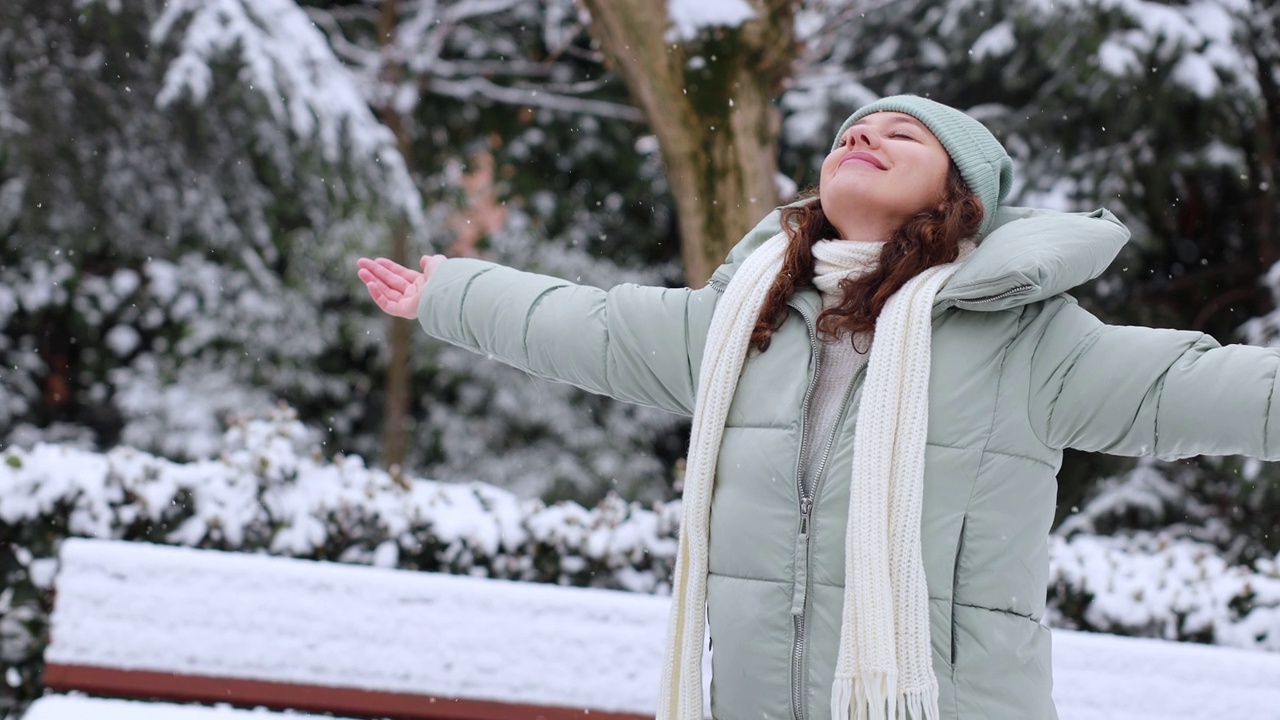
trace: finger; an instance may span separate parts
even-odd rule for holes
[[[377,259],[362,257],[358,259],[356,264],[358,272],[363,271],[374,273],[378,272],[380,266]]]
[[[422,273],[400,264],[392,260],[384,258],[379,258],[379,264],[386,270],[394,276],[402,281],[405,288],[421,281]]]
[[[362,269],[356,272],[360,280],[365,283],[371,295],[377,292],[383,295],[387,295],[389,289],[383,281],[370,270]]]
[[[401,292],[412,283],[412,277],[407,278],[399,271],[405,271],[413,275],[417,275],[415,271],[403,267],[386,258],[379,258],[367,268],[375,277],[375,278],[388,287]]]

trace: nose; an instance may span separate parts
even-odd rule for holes
[[[871,148],[878,147],[880,140],[879,133],[873,128],[867,125],[859,125],[853,129],[851,137],[851,146],[856,146],[860,145]]]

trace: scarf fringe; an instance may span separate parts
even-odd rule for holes
[[[833,683],[831,714],[832,720],[940,720],[939,707],[939,691],[935,688],[902,692],[897,686],[898,679],[896,671],[878,671],[871,674],[871,678],[837,677]]]

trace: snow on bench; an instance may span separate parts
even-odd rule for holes
[[[157,698],[180,701],[214,701],[374,717],[483,719],[540,716],[550,720],[589,715],[607,720],[649,716],[655,700],[667,601],[635,593],[600,591],[114,541],[68,540],[62,546],[45,672],[45,685],[55,690],[76,689],[95,695]]]
[[[287,714],[222,707],[129,701],[124,700],[51,695],[37,699],[22,717],[22,720],[263,720],[345,720],[336,717],[293,713]]]
[[[669,600],[662,597],[109,541],[69,540],[63,544],[45,673],[47,687],[115,697],[142,697],[331,712],[358,717],[489,719],[517,717],[635,719],[653,716]],[[1280,655],[1055,630],[1055,695],[1061,720],[1194,720],[1224,717],[1275,717],[1280,703]]]

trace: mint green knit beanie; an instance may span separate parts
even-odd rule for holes
[[[913,116],[930,129],[947,151],[969,187],[981,201],[985,213],[978,233],[985,234],[994,222],[996,210],[1009,193],[1013,175],[1012,162],[1006,151],[985,126],[962,112],[932,100],[912,95],[900,95],[882,98],[859,109],[844,122],[836,136],[832,149],[837,147],[840,139],[849,127],[864,116],[877,112],[900,112]]]

